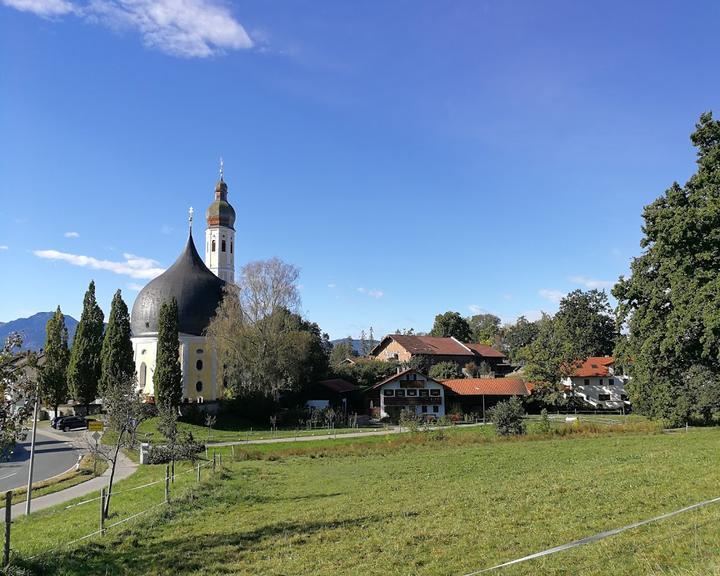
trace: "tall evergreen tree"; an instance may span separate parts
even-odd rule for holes
[[[101,372],[101,354],[103,342],[104,315],[96,301],[94,281],[91,281],[84,298],[82,314],[73,341],[67,375],[68,384],[71,396],[78,402],[86,406],[97,397],[98,388]]]
[[[117,290],[113,298],[102,347],[101,360],[101,368],[100,391],[103,395],[110,387],[134,378],[135,374],[135,369],[131,339],[130,318],[127,306],[122,298],[121,291]]]
[[[179,357],[178,312],[176,299],[172,299],[163,303],[160,309],[158,319],[158,334],[156,364],[153,380],[156,404],[162,409],[178,406],[182,400],[182,375]]]
[[[44,348],[44,362],[39,371],[38,383],[40,396],[44,404],[53,408],[57,417],[59,405],[65,402],[68,396],[67,371],[70,355],[68,347],[68,334],[63,313],[59,306],[56,311],[46,324],[46,338]]]

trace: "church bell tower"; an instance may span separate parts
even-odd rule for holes
[[[227,200],[228,188],[224,180],[224,171],[222,158],[220,164],[220,178],[215,187],[215,200],[208,208],[206,214],[207,223],[205,249],[205,263],[210,270],[225,282],[235,282],[234,258],[235,252],[235,234],[234,225],[236,216],[233,207]]]

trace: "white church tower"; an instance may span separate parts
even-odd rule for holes
[[[235,282],[234,256],[235,252],[235,233],[234,226],[236,214],[233,208],[227,200],[227,186],[224,180],[223,163],[221,158],[220,167],[220,178],[215,188],[215,201],[207,208],[206,217],[207,223],[205,249],[205,264],[216,275],[227,282]]]

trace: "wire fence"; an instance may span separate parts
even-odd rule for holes
[[[63,506],[41,511],[36,514],[42,515],[43,530],[41,534],[25,529],[25,524],[34,520],[35,514],[30,518],[22,517],[9,523],[6,516],[5,532],[4,565],[8,565],[15,555],[32,561],[95,537],[102,537],[107,531],[141,517],[163,506],[171,506],[174,498],[180,491],[199,484],[211,474],[215,473],[218,466],[222,467],[222,452],[218,457],[215,453],[208,461],[191,464],[185,469],[176,470],[168,465],[162,477],[139,485],[117,490],[107,491],[103,489],[99,495]],[[147,467],[145,473],[163,474],[155,467]],[[109,499],[109,515],[105,507]],[[182,468],[188,465],[179,463],[177,467]],[[11,524],[16,526],[11,530]]]

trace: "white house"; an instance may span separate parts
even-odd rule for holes
[[[371,414],[380,418],[390,417],[396,420],[403,409],[413,410],[419,416],[424,416],[430,418],[438,418],[445,415],[445,388],[441,383],[413,369],[409,369],[394,375],[378,383],[368,390],[367,395],[370,405]]]
[[[616,410],[631,406],[625,388],[628,378],[621,370],[616,370],[614,357],[605,357],[589,357],[574,371],[573,375],[565,378],[562,382],[568,392],[581,399],[594,408]]]

